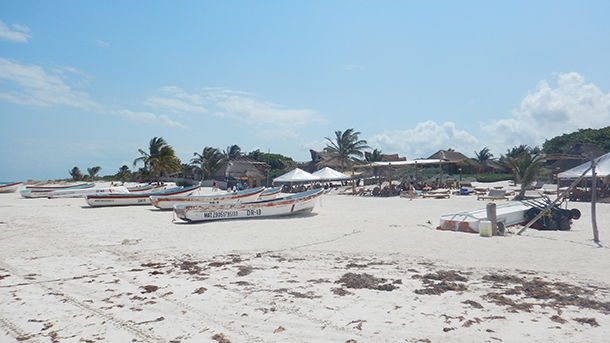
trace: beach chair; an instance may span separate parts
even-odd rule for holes
[[[485,195],[479,195],[477,196],[477,200],[493,200],[491,201],[498,200],[509,200],[509,198],[506,194],[506,190],[500,189],[490,189],[488,193]]]

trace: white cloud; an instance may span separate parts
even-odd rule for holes
[[[166,115],[159,115],[149,112],[133,111],[124,109],[113,112],[116,114],[129,119],[130,120],[138,122],[161,124],[168,127],[177,128],[186,128],[185,125],[172,119]]]
[[[545,80],[541,81],[533,92],[524,97],[518,107],[513,110],[510,118],[498,120],[483,126],[483,131],[489,133],[493,140],[495,145],[501,147],[511,146],[519,144],[540,145],[547,139],[582,128],[598,128],[610,124],[610,93],[605,93],[594,84],[586,82],[583,76],[575,72],[558,74],[555,86]]]
[[[314,110],[308,109],[290,108],[271,102],[258,99],[254,95],[247,93],[228,90],[214,89],[216,90],[207,90],[204,94],[204,98],[206,102],[216,116],[233,119],[249,125],[254,125],[260,128],[266,128],[264,133],[288,137],[296,136],[296,129],[310,124],[319,123],[324,123],[325,119],[321,114]]]
[[[98,46],[99,47],[105,49],[105,48],[109,48],[110,46],[111,45],[107,42],[102,40],[96,40],[96,42]]]
[[[232,120],[247,124],[253,129],[257,129],[258,133],[265,136],[282,137],[296,137],[296,129],[314,123],[323,123],[324,119],[317,111],[309,109],[290,108],[271,102],[258,99],[254,94],[245,92],[218,88],[207,88],[194,93],[189,93],[177,86],[167,86],[160,89],[160,95],[151,96],[145,101],[146,105],[152,108],[178,113],[204,113],[228,120]]]
[[[426,121],[417,124],[414,128],[408,129],[401,131],[389,131],[375,135],[367,140],[370,146],[374,147],[378,147],[385,153],[398,153],[401,155],[405,155],[410,159],[423,157],[424,158],[432,154],[441,149],[452,148],[469,156],[471,152],[477,149],[479,144],[478,139],[468,132],[456,127],[455,123],[451,122],[447,122],[440,124],[433,121]]]
[[[180,88],[175,86],[169,86],[161,88],[162,96],[150,96],[145,102],[145,104],[151,107],[166,110],[177,113],[182,112],[186,112],[201,113],[205,112],[205,108],[203,106],[203,96],[196,94],[189,94]]]
[[[46,106],[61,105],[73,107],[92,109],[99,109],[99,105],[90,99],[87,93],[72,89],[65,81],[63,77],[66,69],[56,70],[46,70],[42,67],[37,65],[28,65],[2,58],[0,58],[0,99],[22,105]]]
[[[5,24],[4,22],[0,21],[0,40],[6,40],[19,43],[26,43],[30,37],[29,33],[30,31],[28,27],[23,25],[14,24],[10,27]]]

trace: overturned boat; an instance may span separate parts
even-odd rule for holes
[[[0,183],[0,193],[11,193],[16,192],[16,191],[22,184],[22,182],[14,182],[10,183]]]
[[[553,204],[546,198],[539,198],[520,201],[510,201],[496,206],[496,217],[498,225],[505,228],[514,225],[525,224],[531,220],[542,211],[548,211],[548,215],[539,219],[534,223],[533,227],[541,230],[570,230],[571,219],[579,219],[581,214],[577,209],[567,210]],[[490,220],[487,216],[487,208],[469,211],[445,215],[441,216],[438,230],[455,231],[473,233],[479,233],[479,226],[481,222]]]
[[[181,204],[174,206],[174,211],[177,217],[188,222],[193,222],[230,219],[247,218],[256,218],[291,215],[308,213],[312,211],[315,205],[316,199],[324,193],[324,189],[315,189],[279,198],[254,201],[251,202],[224,204],[190,205]]]
[[[87,195],[86,198],[87,203],[92,207],[113,206],[147,205],[151,204],[150,197],[158,195],[168,196],[171,195],[187,195],[191,194],[201,186],[194,186],[192,187],[177,187],[157,192],[145,192],[121,194],[109,194]]]
[[[152,205],[160,209],[165,209],[170,210],[174,208],[174,205],[183,204],[196,204],[200,205],[207,204],[233,203],[238,202],[247,202],[256,200],[265,189],[265,187],[256,187],[258,188],[247,189],[243,191],[203,195],[178,196],[165,194],[161,195],[154,195],[149,197]]]

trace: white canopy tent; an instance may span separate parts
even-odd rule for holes
[[[326,167],[313,173],[312,175],[319,177],[321,180],[326,181],[333,181],[346,180],[350,179],[350,177],[340,172],[328,167]]]
[[[273,182],[274,184],[279,183],[300,183],[320,181],[320,177],[311,174],[296,167],[295,169],[274,179]]]
[[[589,161],[573,168],[558,174],[558,179],[575,179],[580,177],[585,171],[591,167],[591,162]],[[596,173],[598,177],[607,177],[610,173],[610,152],[595,159],[596,163]],[[585,177],[590,178],[592,177],[592,172],[593,171],[589,170]]]
[[[354,166],[354,168],[365,168],[386,167],[396,167],[411,166],[424,165],[441,164],[445,164],[450,162],[440,159],[418,159],[416,160],[397,161],[385,162],[373,162],[369,164],[365,164]]]

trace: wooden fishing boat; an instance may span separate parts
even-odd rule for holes
[[[76,189],[70,189],[56,190],[48,193],[48,198],[74,198],[85,197],[89,195],[112,194],[125,194],[129,193],[128,188],[121,186],[115,187],[102,187],[98,188]]]
[[[0,183],[0,193],[12,193],[16,191],[22,184],[22,182],[14,182],[12,183]]]
[[[277,196],[281,193],[282,187],[270,187],[272,188],[267,188],[261,193],[260,193],[258,198],[261,200],[264,200],[277,198]]]
[[[323,194],[324,189],[315,189],[275,199],[261,200],[251,202],[226,204],[188,205],[182,204],[174,206],[174,211],[177,217],[185,221],[190,222],[232,219],[245,218],[256,218],[293,215],[298,214],[308,213],[312,211],[315,205],[317,198]]]
[[[26,188],[20,191],[21,196],[25,198],[49,198],[53,193],[57,191],[70,190],[89,189],[94,187],[95,183],[84,183],[80,184],[75,184],[71,186],[65,186],[67,185],[59,186],[26,186]]]
[[[161,195],[151,196],[150,198],[152,205],[160,209],[169,210],[173,209],[174,205],[181,204],[212,204],[225,203],[246,202],[256,200],[265,189],[265,187],[259,187],[241,191],[215,194],[183,196]]]
[[[36,191],[46,191],[51,190],[49,191],[64,189],[75,189],[92,188],[96,185],[93,183],[81,183],[79,184],[60,184],[38,185],[30,185],[26,186],[26,189]]]
[[[126,187],[130,193],[145,192],[149,191],[147,192],[159,191],[166,188],[166,186],[165,185],[147,184],[141,184],[139,185]]]
[[[87,203],[92,207],[115,206],[146,205],[151,205],[150,196],[162,195],[166,196],[173,195],[187,195],[191,194],[201,186],[194,186],[192,187],[177,187],[157,192],[151,192],[119,194],[111,194],[87,195],[86,198]]]

